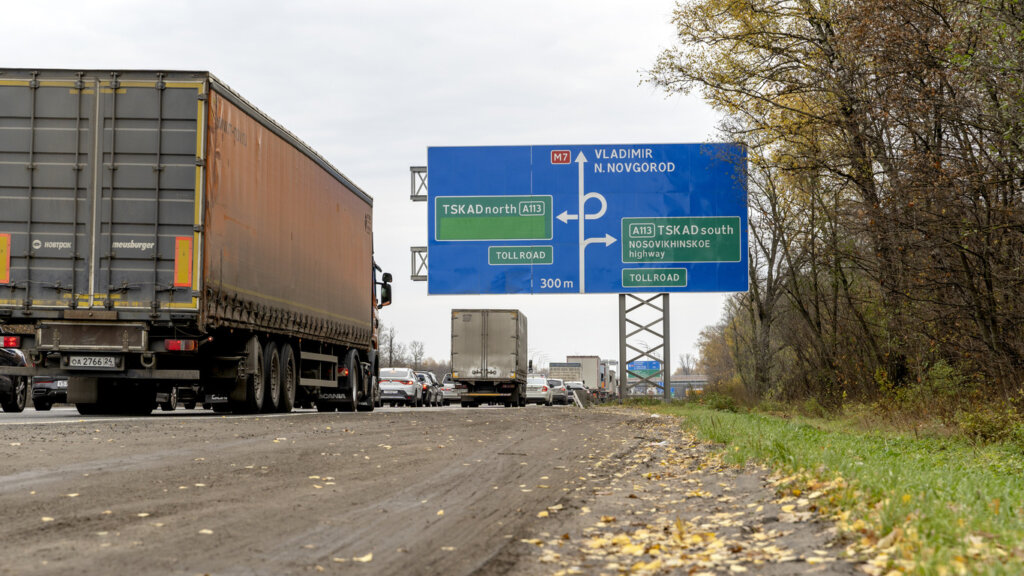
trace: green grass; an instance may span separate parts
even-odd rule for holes
[[[817,501],[821,513],[835,519],[851,545],[849,549],[861,560],[873,560],[886,570],[895,569],[915,574],[1024,574],[1024,456],[1012,445],[975,446],[961,438],[917,437],[891,432],[862,432],[828,421],[713,410],[690,403],[639,407],[644,410],[681,416],[683,425],[701,438],[726,445],[727,458],[735,463],[759,462],[793,478],[781,489],[825,492]]]

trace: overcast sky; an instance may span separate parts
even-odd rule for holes
[[[409,166],[425,165],[428,146],[682,143],[716,141],[716,115],[695,97],[669,97],[640,81],[661,50],[674,43],[671,0],[605,1],[345,1],[127,1],[39,0],[4,3],[4,32],[0,37],[0,66],[85,69],[108,68],[208,70],[313,147],[374,198],[376,260],[395,277],[394,304],[382,312],[383,322],[395,327],[399,341],[424,341],[427,357],[448,357],[451,308],[519,308],[528,316],[530,356],[542,363],[563,361],[566,355],[618,356],[618,304],[616,295],[498,296],[428,296],[426,282],[411,282],[409,246],[426,246],[426,203],[411,203]],[[672,357],[697,353],[695,343],[701,329],[720,320],[725,294],[675,294],[671,296]]]

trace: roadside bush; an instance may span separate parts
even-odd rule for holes
[[[957,423],[962,434],[974,443],[981,444],[1010,441],[1019,441],[1024,434],[1019,416],[1015,409],[1011,406],[1000,405],[1002,406],[984,406],[970,410],[965,410],[958,413],[957,418]]]
[[[916,383],[908,383],[897,386],[890,382],[884,373],[876,374],[876,381],[885,397],[877,406],[884,412],[896,411],[919,418],[937,418],[944,425],[950,427],[959,427],[960,414],[971,404],[980,385],[974,377],[940,359],[929,366]]]
[[[797,406],[797,412],[803,416],[813,418],[829,418],[830,412],[814,397],[806,399]]]
[[[726,395],[714,390],[710,390],[701,395],[698,403],[711,409],[736,413],[739,412],[739,406],[737,402],[733,397]]]

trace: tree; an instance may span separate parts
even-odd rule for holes
[[[987,0],[837,0],[698,0],[677,6],[674,16],[680,43],[661,54],[646,80],[672,94],[696,90],[727,117],[720,127],[725,138],[744,143],[748,148],[752,290],[731,300],[726,320],[702,339],[702,363],[721,370],[723,350],[731,356],[733,373],[755,397],[815,395],[829,406],[850,395],[867,398],[916,383],[938,360],[976,374],[997,393],[1008,396],[1024,377],[1024,123],[1024,24],[1019,3]]]
[[[409,346],[409,351],[413,365],[416,370],[419,370],[423,361],[424,353],[424,343],[414,339]]]
[[[697,359],[692,355],[688,353],[682,353],[677,356],[676,368],[673,372],[673,376],[690,375],[696,373]]]

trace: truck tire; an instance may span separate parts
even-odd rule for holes
[[[0,407],[6,412],[18,413],[23,411],[26,405],[28,392],[27,377],[12,377],[12,392],[10,398],[0,403]]]
[[[343,387],[348,390],[349,399],[341,402],[338,405],[339,411],[348,412],[355,412],[358,407],[358,395],[361,369],[359,363],[357,350],[351,349],[346,356],[345,366],[348,370],[348,376],[344,378],[344,383]],[[342,383],[338,383],[340,388]]]
[[[268,340],[263,349],[263,361],[264,397],[261,412],[277,412],[280,399],[280,373],[281,365],[280,361],[279,348],[274,341]]]
[[[176,409],[178,401],[178,391],[177,387],[172,387],[167,401],[161,403],[160,407],[162,411],[173,411]]]
[[[245,352],[252,360],[249,364],[252,368],[251,372],[246,375],[245,390],[245,398],[242,402],[232,403],[232,411],[246,413],[257,413],[261,411],[265,394],[265,387],[263,349],[258,337],[253,335],[247,343]]]
[[[295,356],[292,346],[289,343],[285,342],[281,344],[280,353],[280,398],[277,407],[277,411],[283,413],[287,413],[293,410],[295,403],[297,380],[297,370]]]

